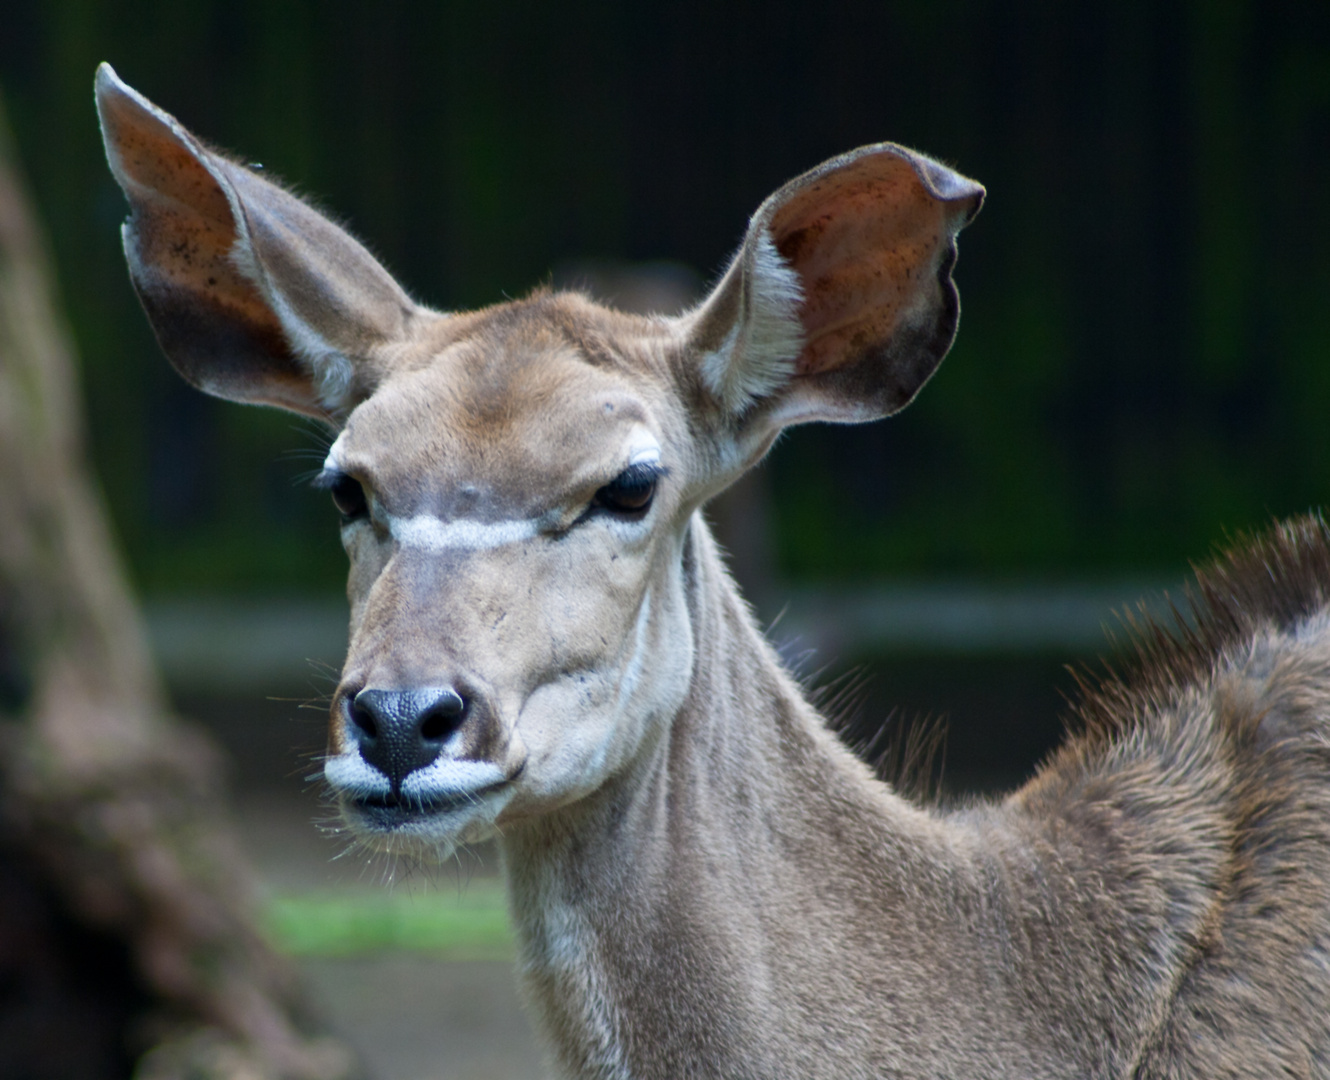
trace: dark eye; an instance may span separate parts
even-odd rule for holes
[[[359,518],[367,512],[367,503],[364,491],[360,483],[349,475],[341,474],[330,488],[332,500],[339,511],[348,520]]]
[[[362,485],[350,475],[334,470],[326,469],[314,479],[314,486],[329,491],[335,506],[347,521],[355,520],[366,514],[368,509],[366,497]]]
[[[630,466],[611,482],[598,490],[594,499],[595,505],[619,514],[638,516],[643,515],[651,505],[662,470],[659,465],[652,463],[643,463]]]

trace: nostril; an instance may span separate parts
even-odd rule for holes
[[[419,730],[422,738],[426,741],[438,741],[444,739],[456,729],[467,708],[467,702],[458,694],[450,689],[443,692],[424,714]]]
[[[373,714],[356,700],[348,700],[348,711],[350,719],[357,729],[367,738],[374,739],[379,736],[379,726]]]

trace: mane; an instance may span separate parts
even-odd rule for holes
[[[1184,591],[1181,605],[1171,604],[1173,617],[1162,621],[1142,613],[1124,615],[1127,659],[1116,668],[1107,661],[1098,675],[1083,669],[1075,672],[1079,693],[1069,720],[1073,735],[1067,748],[1083,752],[1125,736],[1146,718],[1169,706],[1183,690],[1207,678],[1224,656],[1263,629],[1289,630],[1330,604],[1330,530],[1320,512],[1283,521],[1261,533],[1240,535],[1234,544],[1207,566],[1193,566],[1194,580]]]

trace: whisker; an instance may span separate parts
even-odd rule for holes
[[[310,417],[296,417],[290,425],[290,429],[305,438],[310,439],[321,452],[321,458],[326,456],[337,436],[337,429],[329,422]],[[312,451],[313,447],[305,449]]]

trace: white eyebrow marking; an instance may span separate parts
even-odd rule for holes
[[[394,539],[403,546],[433,552],[455,549],[491,549],[532,539],[538,535],[546,517],[488,522],[457,519],[446,521],[431,514],[418,514],[409,518],[388,517],[389,530]]]
[[[323,469],[331,471],[340,471],[337,461],[338,459],[338,451],[346,434],[344,432],[339,434],[329,448],[323,464]]]
[[[628,463],[629,466],[640,464],[660,464],[660,447],[653,442],[649,445],[638,447],[631,451]]]
[[[446,520],[435,515],[422,513],[405,518],[384,514],[392,537],[402,546],[433,553],[451,550],[487,550],[531,540],[557,522],[557,513],[550,512],[531,518],[483,522],[459,518]],[[661,455],[659,444],[647,433],[642,432],[646,439],[630,447],[628,465],[659,464]],[[332,444],[325,459],[324,469],[341,472],[338,452],[344,437],[344,432]]]

